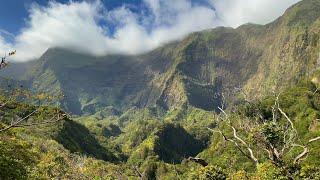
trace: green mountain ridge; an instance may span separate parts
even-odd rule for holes
[[[19,74],[11,75],[15,78],[22,79],[27,76],[32,89],[36,91],[46,91],[53,94],[61,90],[66,97],[61,103],[67,110],[77,114],[87,113],[92,114],[108,106],[112,106],[119,110],[124,111],[133,106],[142,108],[156,106],[166,110],[172,109],[187,104],[207,110],[215,110],[224,101],[229,104],[238,100],[241,93],[235,89],[242,89],[248,97],[254,99],[295,84],[303,77],[310,76],[319,66],[319,49],[320,9],[318,0],[305,0],[288,9],[284,15],[275,21],[264,26],[251,24],[243,25],[236,29],[220,27],[215,29],[194,33],[179,42],[172,43],[144,55],[134,56],[113,55],[102,57],[94,57],[56,48],[48,50],[40,59],[18,67],[27,69],[26,76],[22,76],[18,69]]]

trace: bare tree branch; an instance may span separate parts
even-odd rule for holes
[[[43,122],[34,123],[26,124],[22,124],[14,126],[15,127],[24,127],[35,126],[39,125],[50,124],[58,122],[65,118],[67,116],[64,116],[64,115],[60,117],[58,113],[57,118],[57,120],[56,117],[57,116],[54,116],[48,120]],[[56,120],[54,120],[55,118]]]
[[[243,151],[241,147],[236,141],[232,139],[227,137],[221,130],[217,131],[210,128],[207,129],[211,131],[212,131],[212,132],[221,134],[224,140],[227,141],[232,142],[241,153],[245,156],[254,161],[255,164],[259,163],[257,162],[259,161],[255,158],[256,159],[252,158],[251,153],[249,154],[251,155],[249,155]],[[249,148],[251,151],[251,152],[253,151]]]
[[[144,178],[143,177],[143,175],[139,170],[137,166],[132,166],[133,169],[140,179]]]
[[[237,134],[236,130],[232,125],[231,127],[233,130],[233,136],[238,140],[246,147],[250,154],[250,158],[256,163],[254,164],[258,164],[259,163],[257,158],[254,156],[253,151],[244,140],[240,138]]]
[[[292,146],[296,147],[300,147],[304,149],[303,152],[302,152],[297,156],[296,156],[294,160],[294,164],[297,164],[300,160],[301,159],[306,156],[309,151],[309,150],[306,146],[295,144]]]
[[[10,125],[2,129],[0,129],[0,132],[2,132],[10,129],[14,127],[23,121],[27,119],[38,111],[40,109],[37,109],[35,110],[23,118],[21,118],[13,122],[13,120]]]
[[[273,156],[271,151],[266,148],[263,149],[268,153],[268,156],[269,160],[273,160]]]
[[[280,112],[287,120],[290,124],[292,129],[296,130],[294,127],[294,125],[290,118],[288,117],[284,111],[282,111],[282,110],[279,106],[278,109]]]
[[[26,120],[39,111],[39,108],[33,111],[29,114],[21,119],[19,116],[17,120],[12,119],[11,124],[6,127],[2,129],[0,129],[0,132],[6,131],[12,128],[21,127],[27,127],[39,125],[55,123],[59,121],[60,121],[66,117],[67,117],[67,115],[66,113],[60,114],[59,113],[48,120],[46,121],[33,123],[25,124],[21,123]],[[55,119],[57,120],[54,120]]]
[[[226,117],[227,119],[228,115],[222,108],[218,107],[218,108]]]
[[[303,152],[302,152],[297,156],[296,156],[294,160],[294,164],[298,163],[299,161],[309,153],[309,147],[308,149],[307,145],[318,140],[320,140],[320,135],[319,137],[313,138],[309,140],[306,146],[295,144],[292,146],[296,147],[300,147],[304,149]]]
[[[279,167],[283,167],[286,169],[288,176],[292,176],[291,175],[287,168],[284,162],[285,153],[290,152],[294,147],[303,148],[303,151],[296,156],[293,160],[294,165],[298,163],[307,156],[310,150],[308,146],[309,144],[320,140],[320,136],[313,138],[308,141],[304,143],[300,140],[299,135],[292,120],[289,117],[280,107],[279,102],[280,94],[278,94],[272,107],[272,118],[274,125],[276,125],[275,133],[278,135],[274,141],[267,138],[268,133],[267,131],[265,135],[263,131],[257,133],[257,137],[263,139],[258,140],[256,145],[259,146],[256,148],[266,151],[269,159],[270,159],[273,164]],[[250,144],[251,143],[246,142],[246,139],[241,137],[242,132],[246,133],[251,131],[255,133],[257,129],[261,130],[265,125],[269,125],[270,121],[266,120],[258,112],[256,121],[253,122],[249,121],[246,124],[243,120],[235,119],[231,120],[230,116],[220,107],[217,108],[222,112],[217,116],[217,121],[222,123],[223,122],[232,129],[232,135],[230,134],[226,135],[219,127],[215,129],[207,128],[214,133],[220,133],[224,140],[233,143],[236,148],[240,151],[240,153],[247,157],[251,160],[257,165],[259,162],[258,156],[255,156],[255,153]],[[237,129],[242,129],[239,137],[239,130]],[[258,115],[260,115],[261,120],[259,120]],[[279,120],[279,116],[284,117]],[[237,126],[232,124],[237,123]],[[286,123],[282,123],[283,120]],[[281,132],[277,132],[279,129]]]
[[[320,140],[320,136],[317,137],[309,140],[308,143],[310,143],[315,141]]]

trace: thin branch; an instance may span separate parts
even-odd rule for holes
[[[268,157],[270,161],[271,159],[273,162],[273,157],[271,152],[269,152],[271,151],[266,148],[263,149],[268,153]]]
[[[258,159],[254,156],[253,151],[244,140],[241,139],[237,134],[236,130],[232,125],[231,127],[233,130],[233,136],[238,140],[244,145],[245,145],[250,154],[250,158],[257,164],[258,164]]]
[[[214,130],[210,128],[206,128],[209,130],[213,132],[213,133],[217,133],[222,134],[220,135],[224,138],[223,139],[228,141],[228,139],[225,135],[224,132],[223,134],[221,130]]]
[[[233,134],[234,138],[238,140],[244,145],[245,145],[245,146],[249,152],[250,155],[248,155],[245,153],[243,151],[236,141],[233,140],[226,137],[222,132],[223,131],[218,132],[222,135],[223,135],[224,139],[228,141],[233,142],[240,151],[243,154],[252,160],[257,165],[259,163],[257,158],[254,156],[253,151],[244,140],[242,140],[239,136],[238,138],[236,130],[233,126],[229,125],[233,130]],[[225,115],[226,119],[228,119],[228,115],[222,108],[218,107],[219,110]]]
[[[2,132],[10,129],[14,127],[23,121],[27,119],[38,111],[40,109],[37,109],[35,110],[23,118],[21,118],[18,120],[14,122],[10,122],[12,123],[8,126],[2,129],[0,129],[0,132]]]
[[[228,117],[227,113],[221,108],[219,106],[218,109],[227,117]]]
[[[319,88],[317,87],[315,91],[313,92],[313,96],[314,95],[318,92]]]
[[[281,158],[281,155],[278,151],[276,147],[274,147],[270,142],[269,145],[271,148],[273,152],[273,154],[276,158],[277,160]]]
[[[245,156],[249,159],[252,160],[253,160],[250,155],[249,155],[243,151],[237,142],[231,139],[227,139],[227,141],[229,141],[235,144],[236,148]],[[254,161],[255,163],[256,165],[256,161]]]
[[[227,137],[221,130],[217,131],[210,128],[207,129],[211,131],[212,131],[212,132],[221,134],[224,140],[227,141],[232,142],[241,153],[248,158],[254,161],[256,165],[258,162],[258,161],[253,160],[251,156],[246,153],[242,150],[240,145],[235,141],[232,139]]]
[[[143,175],[136,166],[132,166],[134,170],[136,173],[140,178],[141,180],[143,177]]]
[[[307,146],[300,145],[296,144],[292,145],[295,147],[300,147],[304,149],[303,152],[300,153],[294,160],[294,164],[298,163],[300,160],[301,159],[306,156],[309,152],[309,150]],[[310,139],[307,144],[307,145],[318,140],[320,140],[320,136],[317,137],[312,139]]]
[[[308,143],[311,143],[315,141],[320,140],[320,136],[317,137],[309,140]]]
[[[239,137],[238,138],[236,130],[232,125],[231,127],[233,131],[233,136],[243,144],[246,146],[248,146],[246,142]]]
[[[304,149],[303,152],[302,152],[297,156],[296,156],[294,160],[294,164],[297,164],[300,160],[301,159],[307,155],[309,151],[309,149],[305,146],[300,145],[296,144],[292,145],[295,147],[300,147]]]
[[[47,121],[37,123],[23,124],[17,125],[13,127],[27,127],[40,125],[49,124],[55,123],[61,121],[64,117],[65,119],[65,116],[59,117],[59,114],[58,117],[55,121],[52,121],[56,118],[55,116],[50,119]]]
[[[287,120],[290,124],[292,128],[292,129],[296,130],[294,127],[294,125],[292,121],[291,120],[283,110],[282,112],[282,110],[279,106],[278,109],[280,112]]]

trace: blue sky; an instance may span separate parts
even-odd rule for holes
[[[1,0],[0,13],[0,28],[11,33],[15,35],[19,33],[20,29],[25,26],[25,21],[28,16],[28,10],[32,4],[37,4],[41,6],[47,6],[49,1],[47,0]],[[125,4],[133,11],[137,13],[148,12],[148,8],[145,5],[142,0],[102,0],[101,2],[104,4],[105,8],[110,10],[119,7],[123,6]],[[192,3],[207,4],[207,0],[192,0]],[[63,3],[69,3],[71,0],[55,0],[56,2]],[[83,0],[72,0],[78,2]]]
[[[32,4],[37,4],[43,6],[47,6],[49,1],[47,0],[0,0],[0,28],[9,32],[13,34],[18,34],[21,28],[25,26],[25,22],[28,16],[28,10]],[[130,4],[136,6],[141,6],[142,2],[141,0],[104,0],[102,1],[106,8],[111,9],[121,6],[124,4]],[[63,3],[68,3],[71,1],[69,0],[56,0],[56,2]],[[76,1],[82,1],[80,0],[73,0]]]
[[[224,26],[235,27],[248,22],[261,24],[265,24],[270,22],[281,16],[288,7],[300,0],[185,0],[72,0],[57,0],[53,1],[41,0],[0,0],[0,51],[8,51],[16,48],[18,52],[15,60],[22,61],[39,58],[48,48],[59,47],[90,54],[97,56],[101,56],[109,54],[142,54],[172,41],[179,40],[193,32],[213,28],[219,26]]]

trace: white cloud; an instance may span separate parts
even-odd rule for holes
[[[215,7],[216,11],[219,16],[220,24],[226,26],[236,27],[246,23],[266,24],[274,20],[278,17],[283,14],[286,9],[292,5],[300,1],[301,0],[211,0],[211,5]]]
[[[20,34],[16,37],[13,43],[8,43],[0,36],[0,47],[2,50],[17,49],[17,53],[16,60],[22,61],[37,58],[43,54],[48,48],[55,47],[61,47],[100,56],[113,53],[132,54],[139,54],[153,49],[171,41],[180,39],[192,32],[214,27],[218,25],[225,25],[235,27],[246,22],[265,23],[270,21],[281,15],[286,8],[299,0],[207,0],[211,5],[199,5],[192,4],[190,0],[145,0],[143,1],[150,10],[151,14],[143,15],[135,13],[125,6],[109,11],[105,9],[100,1],[95,1],[71,2],[67,4],[61,4],[53,1],[46,7],[34,6],[29,10],[30,14],[27,20],[27,25],[22,29]],[[102,22],[112,24],[115,28],[114,33],[110,36],[109,30],[104,26],[99,25]]]
[[[107,47],[104,41],[105,38],[103,29],[97,25],[96,20],[99,15],[98,13],[101,7],[99,3],[88,4],[87,2],[79,3],[61,4],[52,2],[46,7],[33,6],[30,12],[30,17],[26,28],[23,29],[21,34],[17,36],[13,47],[17,49],[18,52],[16,58],[19,60],[30,59],[39,57],[44,51],[51,47],[61,47],[73,49],[84,52],[95,54],[103,54]]]
[[[122,8],[111,11],[108,16],[113,18],[113,20],[119,22],[124,25],[117,29],[113,38],[107,38],[108,47],[113,47],[112,51],[114,52],[132,54],[142,53],[174,40],[180,39],[192,32],[214,27],[215,25],[215,13],[212,8],[201,6],[192,6],[190,1],[186,0],[176,0],[173,4],[166,0],[146,0],[145,2],[148,4],[153,13],[155,22],[151,26],[151,30],[148,31],[148,29],[142,25],[138,23],[138,17],[130,12],[128,9]],[[149,17],[145,17],[145,21],[153,21]]]

